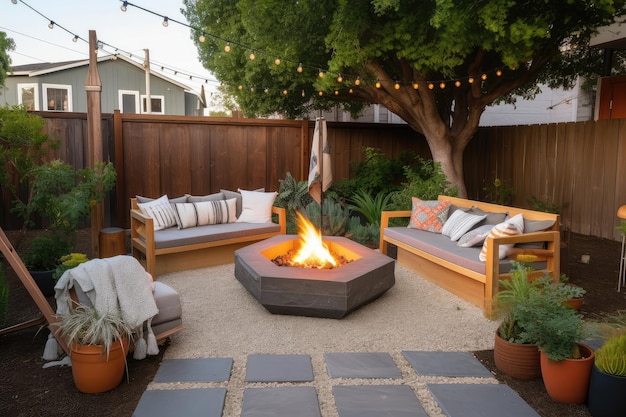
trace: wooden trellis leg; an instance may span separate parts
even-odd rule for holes
[[[41,312],[43,317],[22,323],[3,330],[2,334],[14,331],[33,325],[41,323],[47,323],[47,326],[67,355],[68,351],[66,343],[56,333],[56,324],[57,319],[53,310],[28,271],[23,262],[11,244],[1,227],[0,228],[0,250],[20,279]]]

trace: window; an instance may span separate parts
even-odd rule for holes
[[[164,114],[164,96],[159,96],[151,95],[151,113],[156,114]],[[146,104],[146,95],[141,95],[142,103],[142,113],[147,113]]]
[[[39,110],[39,97],[38,84],[34,83],[30,83],[26,84],[17,84],[18,96],[18,104],[24,106],[28,110]]]
[[[72,87],[69,85],[43,84],[42,88],[43,96],[44,110],[51,111],[72,111]]]
[[[120,90],[118,95],[119,99],[119,108],[122,113],[139,113],[139,91]]]

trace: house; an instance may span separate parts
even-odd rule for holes
[[[0,86],[0,105],[25,105],[28,109],[38,111],[87,112],[87,97],[85,91],[85,84],[89,63],[89,59],[63,62],[30,64],[13,67],[6,80],[4,86]],[[108,55],[97,59],[102,88],[101,99],[102,113],[111,113],[115,110],[119,110],[123,113],[146,113],[146,92],[147,88],[146,73],[143,65],[122,55]],[[204,104],[199,96],[187,86],[151,70],[149,84],[151,100],[151,112],[155,114],[182,115],[202,115]]]

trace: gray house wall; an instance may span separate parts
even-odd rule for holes
[[[18,105],[18,84],[31,84],[36,83],[38,87],[38,94],[39,110],[47,110],[43,102],[43,84],[72,85],[72,112],[87,112],[87,101],[85,87],[88,65],[66,69],[30,77],[10,75],[5,81],[5,86],[0,88],[0,105]],[[102,112],[107,113],[120,109],[119,96],[120,90],[131,91],[138,91],[140,96],[146,94],[145,71],[125,61],[119,59],[98,62],[98,69],[102,86],[101,102]],[[195,109],[196,105],[193,100],[185,97],[185,89],[162,78],[151,74],[150,81],[151,96],[163,96],[164,114],[175,115],[185,115],[186,100]]]

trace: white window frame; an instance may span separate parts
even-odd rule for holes
[[[72,93],[72,85],[48,84],[43,83],[42,86],[42,96],[44,105],[43,110],[47,111],[68,112],[73,112]],[[47,90],[51,88],[52,89],[62,89],[67,90],[67,109],[63,108],[62,110],[48,110],[48,103]]]
[[[140,100],[140,98],[139,91],[131,90],[119,90],[118,92],[118,96],[119,108],[121,113],[125,113],[125,111],[123,107],[123,96],[126,95],[134,96],[135,98],[135,105],[136,113],[141,113]]]
[[[165,102],[164,104],[165,99],[164,95],[151,95],[151,99],[157,99],[161,101],[161,111],[159,112],[153,111],[149,114],[165,114],[165,108],[164,110]],[[141,104],[141,113],[146,114],[148,114],[144,105],[144,101],[146,100],[147,95],[143,94],[142,93],[140,102]]]
[[[18,105],[23,105],[23,90],[33,88],[34,90],[34,108],[30,110],[38,111],[40,107],[39,100],[39,87],[38,83],[18,83],[17,86],[18,95],[17,100]]]

